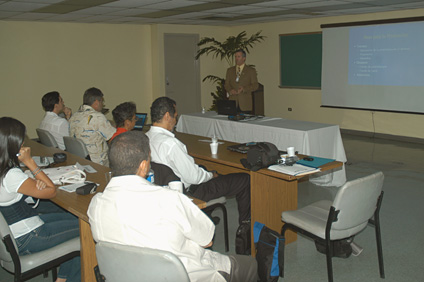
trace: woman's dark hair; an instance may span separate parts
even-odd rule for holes
[[[131,102],[126,102],[117,106],[112,112],[113,118],[116,124],[116,127],[123,127],[126,119],[127,120],[132,121],[132,119],[136,113],[136,107],[135,103]]]
[[[14,167],[19,167],[19,161],[17,156],[24,141],[25,137],[26,129],[24,124],[17,120],[13,118],[9,117],[2,117],[0,120],[0,183],[1,183],[9,170]]]

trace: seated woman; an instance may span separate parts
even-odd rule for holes
[[[23,146],[26,132],[25,126],[18,120],[8,117],[1,117],[0,122],[0,211],[9,225],[16,242],[20,255],[32,254],[52,247],[79,236],[79,228],[78,219],[69,213],[48,213],[40,215],[24,201],[28,196],[40,199],[50,199],[56,197],[56,187],[49,178],[36,164],[31,155],[31,148]],[[80,266],[80,256],[63,263],[60,267],[57,282],[67,282],[81,281]],[[20,161],[32,172],[34,179],[27,176],[20,167]]]
[[[117,130],[116,131],[109,141],[109,143],[117,136],[120,134],[133,129],[135,125],[136,121],[136,105],[132,102],[126,102],[117,106],[112,112],[113,118],[115,122]]]

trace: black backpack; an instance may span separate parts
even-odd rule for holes
[[[254,241],[256,249],[256,258],[258,266],[258,275],[261,282],[277,282],[280,276],[283,277],[284,259],[284,255],[285,239],[282,235],[275,231],[268,228],[263,224],[255,221],[254,228]]]
[[[236,254],[246,255],[250,255],[251,253],[251,223],[249,222],[243,222],[238,228],[236,232],[236,236],[235,247]]]
[[[346,239],[331,241],[330,243],[332,246],[332,257],[347,258],[352,254],[352,252],[351,241],[350,238]],[[326,254],[326,246],[324,241],[322,240],[315,240],[315,243],[317,251],[321,253]]]
[[[267,142],[259,142],[255,145],[251,146],[247,153],[247,159],[240,159],[241,162],[244,167],[253,171],[256,171],[262,168],[265,168],[271,165],[277,164],[279,158],[280,158],[278,149],[274,144]]]

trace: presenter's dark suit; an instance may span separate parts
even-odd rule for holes
[[[228,94],[229,92],[234,89],[237,91],[242,86],[244,91],[239,94],[233,95],[230,94],[229,99],[231,100],[235,100],[242,111],[252,111],[252,92],[258,89],[257,73],[256,70],[252,67],[245,65],[243,69],[240,77],[238,83],[236,80],[237,77],[236,72],[236,66],[231,67],[227,69],[225,84],[225,88]]]

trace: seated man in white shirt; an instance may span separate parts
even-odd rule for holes
[[[145,179],[148,174],[150,166],[150,154],[149,141],[144,133],[137,131],[129,131],[119,135],[111,143],[109,153],[110,166],[114,177],[110,181],[103,193],[96,194],[91,201],[88,211],[89,220],[94,240],[164,250],[171,252],[178,256],[184,265],[191,281],[253,281],[257,282],[257,267],[256,260],[250,256],[234,255],[227,256],[204,248],[211,247],[214,234],[215,226],[203,212],[185,195],[175,191],[152,184]]]
[[[42,105],[46,113],[43,119],[40,124],[39,128],[49,131],[55,139],[60,149],[65,150],[65,147],[63,139],[64,136],[69,136],[69,123],[68,121],[72,114],[72,110],[65,106],[64,101],[60,95],[58,91],[53,91],[46,94],[42,97]],[[63,113],[66,117],[64,118],[58,115]]]
[[[238,206],[239,218],[239,224],[250,221],[250,176],[246,173],[233,173],[225,175],[220,175],[207,171],[195,164],[194,160],[187,152],[186,146],[180,141],[175,136],[172,132],[177,122],[177,115],[176,102],[168,97],[160,97],[155,100],[151,107],[151,117],[153,125],[147,133],[150,141],[150,145],[152,152],[151,157],[153,162],[166,165],[172,169],[175,174],[179,177],[187,189],[186,193],[188,193],[201,200],[208,201],[224,196],[236,196]]]

